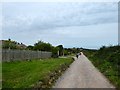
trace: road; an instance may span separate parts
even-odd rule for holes
[[[65,72],[57,81],[55,85],[55,86],[52,87],[54,88],[116,88],[111,84],[110,83],[103,74],[98,71],[98,69],[96,69],[93,65],[83,53],[79,56],[78,60],[77,57],[75,60]]]

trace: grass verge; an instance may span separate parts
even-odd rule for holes
[[[3,79],[2,88],[50,88],[58,77],[64,70],[65,72],[65,69],[74,61],[70,58],[57,58],[55,59],[50,59],[40,60],[24,61],[10,62],[6,62],[2,63],[2,71],[3,77],[2,77]]]
[[[109,80],[116,88],[120,88],[120,81],[118,73],[118,69],[116,67],[115,69],[115,65],[114,67],[110,62],[107,62],[107,60],[105,60],[101,63],[100,64],[100,60],[102,60],[94,57],[91,57],[88,59],[92,61],[92,62],[95,66],[96,67],[100,70],[100,72],[104,74]]]
[[[111,47],[105,47],[95,51],[91,50],[92,51],[88,50],[90,51],[84,51],[84,53],[94,65],[95,66],[100,70],[100,72],[104,74],[109,80],[117,89],[118,90],[120,90],[120,60],[119,62],[120,56],[120,46],[115,46]]]

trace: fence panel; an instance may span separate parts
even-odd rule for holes
[[[51,57],[52,53],[50,52],[42,51],[38,51],[24,50],[11,50],[3,49],[2,52],[2,60],[3,62],[7,62],[21,60],[22,61],[23,60],[36,59],[49,58]]]

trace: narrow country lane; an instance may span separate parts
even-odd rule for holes
[[[75,61],[71,64],[70,68],[68,68],[65,72],[57,81],[54,87],[53,85],[53,88],[116,88],[112,85],[111,85],[104,75],[101,74],[93,65],[87,58],[83,53],[79,56],[78,60],[76,57]]]

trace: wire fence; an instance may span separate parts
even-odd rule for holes
[[[42,51],[38,51],[24,50],[13,50],[3,49],[2,52],[2,62],[6,62],[15,61],[20,60],[18,61],[26,60],[37,59],[50,58],[52,54],[51,52]]]

